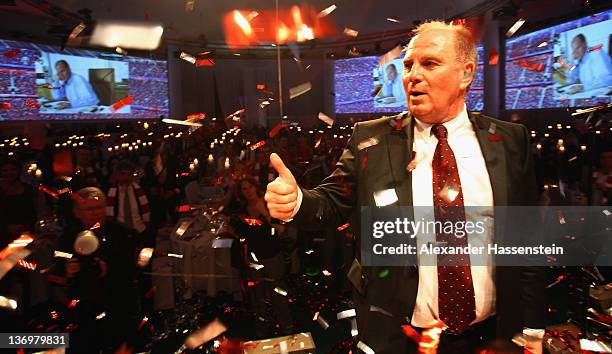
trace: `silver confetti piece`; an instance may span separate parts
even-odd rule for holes
[[[451,202],[455,201],[455,200],[459,194],[459,190],[452,185],[453,184],[447,183],[444,187],[439,193],[438,196],[440,197],[447,202]]]
[[[324,330],[327,330],[329,328],[329,324],[320,314],[320,312],[316,312],[314,318],[321,326]]]
[[[377,191],[373,193],[373,195],[375,202],[376,206],[381,207],[387,206],[397,202],[399,200],[397,195],[395,189],[386,189],[388,190]]]
[[[378,144],[380,141],[378,137],[372,137],[363,141],[358,144],[358,150],[362,150]]]
[[[287,291],[279,287],[275,287],[274,290],[277,293],[283,296],[287,296]]]
[[[290,96],[290,100],[291,99],[295,98],[311,90],[312,86],[310,82],[305,82],[307,83],[304,83],[289,89]]]
[[[339,320],[356,316],[356,310],[354,309],[350,309],[348,310],[342,311],[338,313],[337,314],[337,319]]]
[[[357,348],[367,354],[375,354],[375,351],[370,347],[366,344],[361,341],[360,340],[357,344]]]
[[[369,310],[372,311],[381,313],[390,317],[394,316],[393,315],[387,311],[377,306],[371,305]]]
[[[352,337],[356,337],[358,335],[357,320],[356,318],[352,318],[351,321],[351,335]]]

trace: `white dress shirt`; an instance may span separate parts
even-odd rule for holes
[[[132,186],[128,186],[120,185],[117,192],[118,194],[118,203],[117,220],[118,222],[132,226],[132,228],[140,232],[144,231],[146,228],[139,211],[138,201]],[[125,210],[124,206],[126,197],[128,197],[129,203],[130,208],[131,222],[126,222],[125,217]]]
[[[581,83],[584,87],[584,91],[587,91],[612,85],[612,61],[607,53],[603,49],[590,52],[586,52],[580,61],[572,72],[573,83]]]
[[[485,209],[493,210],[493,195],[486,164],[472,125],[468,118],[467,111],[464,105],[462,112],[455,118],[443,124],[448,130],[448,142],[455,156],[463,194],[465,206],[491,207],[489,208],[478,208],[478,215],[469,215],[471,210],[466,208],[466,219],[475,221],[480,220],[484,221],[486,226],[486,234],[468,235],[469,246],[482,246],[492,235],[493,222],[486,215]],[[431,132],[431,124],[424,123],[415,118],[413,149],[416,153],[417,166],[412,172],[412,189],[415,220],[431,220],[433,213],[432,160],[438,140]],[[437,255],[419,256],[419,284],[416,302],[411,323],[417,327],[428,327],[439,318],[438,301]],[[496,297],[492,263],[489,257],[475,261],[474,255],[470,255],[471,263],[480,265],[471,267],[475,298],[476,318],[472,323],[480,322],[494,314]],[[425,235],[417,234],[417,250],[425,243],[435,242],[435,235]]]

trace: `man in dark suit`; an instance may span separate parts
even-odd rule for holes
[[[311,190],[301,189],[278,155],[272,153],[271,162],[280,176],[268,185],[265,198],[272,217],[295,223],[299,227],[320,227],[343,223],[362,206],[379,206],[391,203],[414,207],[413,220],[418,208],[457,208],[461,212],[452,220],[465,220],[464,206],[518,206],[533,205],[537,197],[534,170],[529,145],[528,132],[524,126],[466,113],[465,99],[476,69],[476,50],[473,38],[467,28],[431,21],[417,28],[404,57],[403,83],[407,94],[410,112],[356,124],[351,138],[334,172],[317,187]],[[442,266],[362,267],[355,261],[348,277],[355,286],[358,323],[362,351],[380,353],[404,353],[416,350],[402,333],[401,326],[409,324],[417,328],[427,328],[433,321],[442,320],[448,327],[441,340],[440,353],[471,353],[488,339],[499,338],[507,340],[522,332],[527,340],[525,348],[534,353],[541,353],[544,330],[544,267],[520,267],[470,266],[469,259],[467,266],[447,267]],[[497,219],[491,231],[496,238],[504,233],[504,223]],[[436,214],[436,221],[449,217]]]

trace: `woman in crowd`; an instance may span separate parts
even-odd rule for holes
[[[247,276],[251,286],[246,287],[251,302],[256,316],[260,335],[265,335],[262,329],[266,311],[265,299],[271,299],[273,312],[276,321],[280,326],[282,333],[292,333],[293,325],[284,291],[287,289],[283,279],[285,275],[285,267],[281,249],[281,235],[284,231],[284,227],[280,225],[273,225],[264,200],[259,194],[257,188],[258,182],[250,176],[240,180],[237,186],[237,193],[242,203],[242,207],[234,219],[233,223],[237,236],[246,239],[248,252],[244,255],[247,261]]]

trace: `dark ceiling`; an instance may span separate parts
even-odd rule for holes
[[[0,0],[0,31],[11,39],[42,40],[59,43],[64,41],[71,30],[82,19],[89,17],[93,20],[109,19],[160,22],[164,28],[162,51],[168,43],[202,48],[208,45],[223,45],[225,41],[222,22],[223,15],[235,9],[263,11],[275,9],[275,1],[281,9],[306,4],[318,11],[322,10],[335,3],[337,9],[328,16],[338,30],[336,35],[316,39],[318,43],[339,43],[344,45],[343,41],[351,40],[355,41],[373,34],[386,35],[405,32],[417,21],[434,18],[447,19],[459,16],[468,17],[480,14],[487,10],[512,9],[503,13],[505,22],[514,21],[518,15],[528,20],[525,28],[533,27],[538,21],[555,17],[577,15],[579,11],[588,11],[587,5],[592,7],[599,6],[606,1],[596,0],[488,0],[340,0],[312,0],[307,1],[270,0],[193,0],[193,10],[186,10],[186,0],[23,0]],[[359,36],[354,40],[341,33],[345,26],[359,31]],[[400,23],[388,21],[388,17],[395,17]]]

